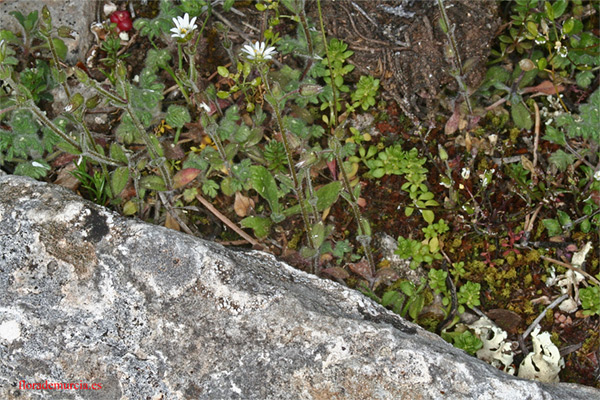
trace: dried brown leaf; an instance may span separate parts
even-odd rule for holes
[[[234,210],[236,214],[240,217],[244,217],[248,215],[250,209],[254,207],[254,201],[250,198],[243,195],[240,192],[236,192],[234,204]]]

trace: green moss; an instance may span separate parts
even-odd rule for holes
[[[287,244],[287,247],[293,250],[295,250],[298,248],[298,244],[300,241],[302,237],[303,232],[300,230],[295,230],[294,234]]]
[[[530,264],[538,262],[540,259],[540,255],[538,251],[536,250],[532,250],[526,253],[524,261],[529,264]]]
[[[545,319],[546,323],[551,324],[554,322],[554,312],[552,309],[548,309],[545,314]]]
[[[531,285],[533,281],[533,278],[531,273],[528,274],[527,274],[523,277],[523,281],[524,287],[527,287]]]
[[[512,143],[516,143],[520,135],[520,128],[511,128],[509,132],[509,136],[510,140]]]
[[[452,241],[451,246],[451,247],[455,248],[459,248],[462,247],[463,242],[462,239],[458,238],[456,238]]]
[[[515,257],[514,253],[510,253],[505,256],[505,258],[506,262],[510,265],[512,266],[516,261],[516,257]]]

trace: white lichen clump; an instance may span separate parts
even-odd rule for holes
[[[482,348],[475,353],[478,358],[487,362],[493,366],[502,370],[507,373],[514,375],[516,369],[512,365],[514,356],[513,349],[513,343],[505,341],[507,337],[507,332],[494,325],[489,319],[484,317],[468,326],[472,328],[483,343]]]
[[[558,348],[551,342],[549,333],[545,332],[539,333],[541,327],[537,326],[532,333],[533,352],[527,355],[520,365],[518,375],[520,378],[533,379],[543,382],[555,383],[560,381],[558,375],[560,371],[564,366],[564,361],[561,357]]]

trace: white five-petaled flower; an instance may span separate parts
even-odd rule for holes
[[[246,54],[243,55],[250,60],[263,61],[272,59],[276,51],[275,47],[266,47],[266,42],[256,42],[252,45],[247,44],[242,47],[242,52]]]
[[[173,22],[176,26],[170,30],[172,33],[172,37],[177,38],[185,39],[188,35],[196,29],[196,25],[195,24],[197,17],[192,18],[190,22],[189,13],[185,13],[183,18],[179,17],[173,18]]]
[[[599,170],[595,172],[594,175],[594,179],[600,181],[600,170]]]

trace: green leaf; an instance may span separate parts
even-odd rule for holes
[[[583,23],[577,19],[571,18],[565,22],[563,26],[563,32],[566,34],[577,34],[583,30]]]
[[[214,181],[209,179],[202,183],[202,192],[212,198],[216,197],[217,193],[217,189],[219,189],[219,184]]]
[[[38,179],[46,176],[46,175],[51,168],[49,164],[45,161],[40,159],[40,160],[31,161],[19,163],[16,167],[14,171],[14,175],[28,176],[35,179]]]
[[[318,222],[312,225],[311,230],[312,239],[314,246],[315,249],[318,249],[323,243],[326,237],[326,231],[324,223],[321,221]]]
[[[110,184],[111,184],[112,193],[116,196],[121,193],[121,192],[125,187],[128,181],[129,177],[129,169],[126,167],[119,167],[112,172],[111,173],[111,180]]]
[[[547,1],[545,3],[545,11],[547,18],[551,20],[552,21],[554,21],[555,17],[554,9],[553,8],[551,3]]]
[[[412,298],[410,302],[409,309],[409,316],[415,321],[418,317],[423,308],[425,300],[424,295],[420,294]]]
[[[551,125],[547,125],[546,128],[546,133],[543,137],[544,140],[547,140],[553,143],[558,144],[564,146],[566,143],[565,136],[563,132],[557,129]]]
[[[222,99],[225,99],[229,97],[230,95],[230,93],[229,92],[220,90],[220,91],[217,92],[217,96]]]
[[[270,204],[271,211],[275,214],[282,214],[281,206],[278,201],[279,195],[277,184],[271,173],[263,166],[251,166],[251,180],[253,189]]]
[[[533,121],[529,112],[526,106],[522,102],[518,102],[520,103],[513,104],[511,108],[511,115],[513,120],[518,127],[522,129],[530,130],[533,125]]]
[[[244,218],[240,222],[241,226],[245,228],[249,228],[253,229],[255,236],[260,239],[266,238],[269,234],[272,223],[270,219],[265,217],[252,216]]]
[[[557,19],[558,18],[563,14],[567,7],[568,2],[565,0],[556,0],[553,5],[552,3],[553,15],[553,19]]]
[[[557,236],[561,234],[562,232],[562,228],[560,224],[557,220],[553,219],[543,219],[542,222],[544,226],[548,231],[548,235],[551,236]]]
[[[432,210],[422,210],[422,214],[425,221],[430,224],[434,222],[435,216]]]
[[[554,153],[549,157],[549,161],[553,164],[557,166],[560,171],[565,171],[568,167],[574,163],[576,156],[565,152],[560,149]]]
[[[400,295],[397,291],[393,290],[391,290],[384,293],[381,300],[381,304],[385,307],[392,305],[392,306],[401,301],[401,299]]]
[[[68,49],[63,40],[59,38],[53,38],[52,40],[58,57],[62,60],[64,60],[67,54],[68,50]]]
[[[170,105],[168,108],[167,113],[165,117],[166,123],[171,126],[177,128],[182,128],[185,124],[190,122],[191,118],[187,108],[182,106],[176,105]]]
[[[218,66],[217,69],[218,74],[222,76],[223,77],[228,77],[229,75],[229,71],[226,67],[222,66]]]
[[[172,57],[171,56],[167,48],[159,50],[153,49],[148,50],[145,62],[146,67],[148,67],[151,71],[155,71],[159,68],[165,68]]]
[[[594,77],[594,74],[590,71],[582,71],[576,74],[576,82],[578,86],[582,88],[586,88],[589,87]]]
[[[234,4],[235,2],[235,0],[225,0],[223,4],[223,11],[228,12]]]
[[[337,201],[343,184],[339,181],[334,181],[327,184],[318,189],[315,194],[317,198],[317,209],[319,212],[324,210],[334,204]]]
[[[110,145],[110,157],[116,160],[124,163],[128,163],[128,160],[122,148],[118,143],[114,142]]]
[[[160,191],[166,191],[166,186],[161,176],[153,175],[149,175],[141,178],[140,183],[140,187],[151,190]]]
[[[572,223],[572,221],[569,215],[565,212],[561,210],[558,210],[557,212],[558,220],[562,228],[563,227]]]

